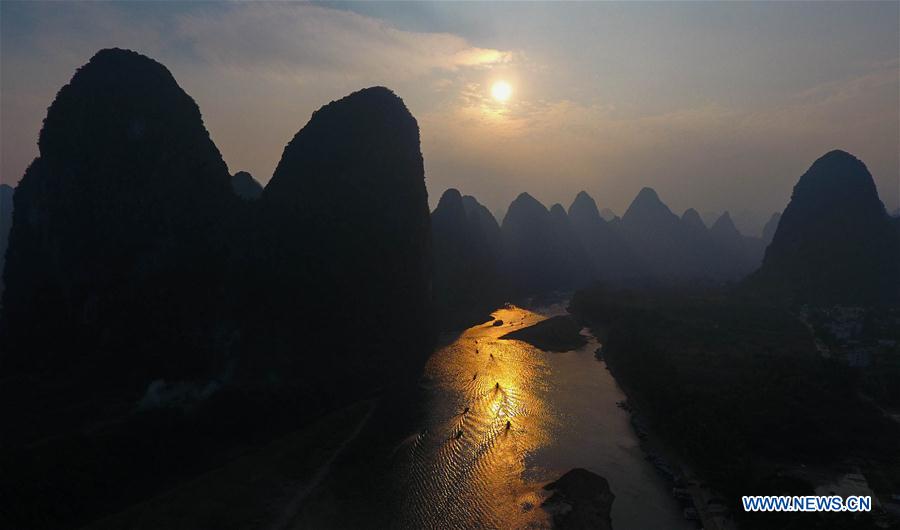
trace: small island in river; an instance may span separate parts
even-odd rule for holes
[[[611,491],[607,479],[582,468],[576,468],[569,471],[557,480],[544,486],[545,490],[554,492],[552,496],[543,503],[542,507],[552,515],[554,529],[567,530],[589,529],[612,530],[610,513],[615,496]]]
[[[582,326],[571,316],[562,315],[549,318],[528,327],[505,334],[500,339],[510,339],[523,341],[545,351],[569,351],[583,346],[587,341],[581,333]]]

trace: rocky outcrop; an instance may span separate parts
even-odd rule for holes
[[[846,152],[837,150],[823,155],[802,175],[794,188],[791,200],[782,216],[761,268],[749,284],[768,293],[799,303],[839,303],[844,304],[893,303],[900,299],[900,240],[878,195],[873,178],[863,162]]]
[[[400,392],[411,387],[433,343],[430,229],[418,126],[400,99],[384,87],[364,90],[321,108],[289,144],[271,182],[258,201],[241,200],[233,189],[231,175],[204,127],[198,107],[162,65],[133,51],[101,50],[62,88],[49,109],[39,138],[39,153],[16,188],[12,209],[1,203],[2,213],[12,212],[0,330],[0,415],[4,420],[0,444],[6,451],[0,490],[13,493],[1,519],[18,528],[77,528],[198,472],[219,466],[239,452],[304,424],[339,405],[379,391]]]
[[[331,384],[336,375],[357,394],[384,384],[387,376],[393,381],[418,374],[434,338],[431,283],[431,232],[417,122],[399,97],[384,87],[363,89],[319,109],[289,143],[260,200],[265,235],[257,244],[265,257],[257,279],[264,295],[255,302],[261,316],[258,340],[272,346],[271,353],[305,376],[307,386],[347,394]],[[350,355],[320,354],[339,335]],[[291,320],[289,327],[271,324]]]
[[[431,217],[434,264],[434,290],[439,322],[443,329],[458,329],[489,320],[490,314],[502,301],[503,289],[499,271],[499,228],[490,213],[471,196],[466,201],[456,189],[448,189],[442,196]]]
[[[39,139],[39,157],[29,166],[16,191],[6,268],[3,316],[5,331],[4,363],[5,367],[63,371],[76,365],[104,383],[133,389],[159,377],[184,378],[207,371],[217,353],[216,338],[223,318],[222,275],[229,248],[223,223],[232,202],[227,167],[205,128],[197,104],[180,88],[166,67],[136,52],[110,48],[97,53],[59,92],[48,110]]]
[[[637,274],[635,261],[630,249],[622,240],[620,236],[600,213],[593,198],[582,190],[576,196],[569,208],[568,214],[572,227],[579,239],[591,264],[592,272],[591,276],[606,282],[616,282]]]
[[[587,256],[563,208],[558,205],[551,211],[527,193],[521,193],[510,205],[502,224],[504,259],[503,271],[507,271],[513,291],[520,295],[534,294],[579,287],[590,279],[591,272]]]
[[[650,188],[643,188],[635,198],[622,218],[619,228],[623,238],[632,250],[643,267],[647,275],[659,281],[682,281],[697,277],[703,266],[703,256],[697,252],[690,249],[698,244],[691,240],[680,219],[660,199],[656,192]]]
[[[240,171],[231,176],[231,183],[232,189],[236,195],[245,200],[253,200],[257,199],[262,195],[263,189],[262,185],[248,172],[244,171]]]
[[[575,468],[566,473],[557,480],[544,486],[545,490],[552,491],[553,495],[542,504],[543,508],[552,515],[553,528],[561,530],[612,530],[611,509],[615,496],[611,491],[607,479],[582,468]]]

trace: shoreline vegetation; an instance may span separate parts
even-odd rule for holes
[[[691,295],[680,292],[613,291],[597,286],[576,292],[569,310],[595,330],[603,342],[603,357],[614,377],[664,441],[715,490],[720,492],[741,528],[781,528],[796,524],[819,528],[870,528],[883,514],[744,514],[739,505],[741,495],[769,494],[812,495],[817,485],[806,479],[809,469],[822,469],[838,476],[853,464],[859,467],[878,499],[898,490],[900,427],[859,396],[850,374],[833,360],[819,356],[807,328],[787,308],[741,299],[716,291]]]
[[[500,223],[474,198],[449,189],[430,213],[418,123],[401,98],[385,87],[367,87],[320,107],[288,143],[272,177],[264,188],[247,173],[231,175],[194,102],[164,65],[131,50],[104,49],[76,72],[49,106],[38,140],[39,152],[12,194],[0,188],[9,226],[0,315],[0,526],[56,529],[95,524],[128,525],[244,527],[274,516],[280,527],[385,527],[393,525],[404,495],[390,479],[395,449],[423,410],[414,398],[423,391],[420,378],[441,330],[462,329],[479,319],[500,338],[524,341],[544,351],[567,351],[585,345],[582,322],[603,333],[603,359],[659,437],[718,492],[743,528],[868,528],[887,519],[884,514],[743,514],[737,503],[741,495],[809,494],[854,473],[876,494],[876,508],[900,493],[900,424],[886,413],[900,404],[897,335],[848,333],[849,313],[813,311],[803,320],[796,304],[858,304],[862,316],[872,307],[900,302],[898,222],[884,211],[871,175],[862,162],[843,150],[826,153],[802,176],[770,242],[740,234],[726,211],[708,230],[695,210],[676,216],[652,188],[642,188],[621,219],[603,220],[591,196],[580,192],[568,210],[520,193]],[[539,298],[585,286],[600,277],[622,286],[653,285],[652,290],[581,289],[570,299],[570,314],[537,321],[485,320],[490,307],[528,295]],[[557,482],[561,496],[589,496],[607,513],[613,498],[604,479],[575,469]],[[469,370],[473,390],[486,383],[484,403],[511,408],[515,394]],[[602,526],[608,517],[575,506],[559,526]],[[733,293],[710,287],[679,292],[664,285],[719,285],[743,281]],[[795,305],[779,305],[745,295],[750,291]],[[884,325],[900,327],[896,312]]]

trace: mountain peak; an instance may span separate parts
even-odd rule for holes
[[[550,214],[555,217],[567,217],[566,211],[560,203],[556,203],[551,206],[550,210]]]
[[[249,172],[243,171],[237,171],[231,178],[231,182],[232,188],[237,195],[243,199],[248,200],[255,200],[261,196],[263,188],[259,182],[255,180],[253,176]]]
[[[338,189],[353,194],[363,207],[375,209],[375,201],[365,199],[381,195],[384,189],[407,185],[411,175],[424,171],[419,142],[418,124],[400,97],[386,87],[370,87],[352,93],[338,100],[332,101],[314,112],[308,123],[301,128],[285,148],[281,159],[264,191],[263,199],[295,204],[312,216],[326,206],[316,192],[320,189]],[[424,187],[415,177],[413,185],[419,193],[424,193]],[[338,202],[340,208],[350,208],[352,201]],[[342,212],[328,212],[328,215],[340,216]],[[403,166],[408,172],[392,170]]]
[[[801,177],[794,188],[792,196],[779,221],[757,277],[794,297],[795,301],[819,303],[865,303],[881,301],[894,302],[900,298],[900,283],[897,279],[897,272],[900,268],[900,242],[877,192],[873,178],[863,162],[846,152],[834,150],[817,159]]]
[[[453,188],[448,188],[441,196],[438,203],[438,208],[441,208],[442,205],[446,205],[452,203],[458,203],[462,206],[462,195],[457,189]]]
[[[532,196],[527,192],[522,192],[514,199],[513,203],[520,202],[540,202]]]
[[[575,198],[575,201],[586,201],[595,202],[594,199],[585,191],[583,190],[578,192]]]
[[[502,226],[506,227],[508,223],[529,223],[534,222],[539,219],[544,219],[550,214],[545,206],[532,196],[526,192],[522,192],[510,204],[503,221]]]
[[[568,214],[575,224],[584,223],[594,223],[603,221],[595,201],[590,195],[581,190],[576,196],[568,210]]]
[[[669,221],[678,219],[664,203],[660,199],[656,191],[648,187],[644,187],[637,195],[623,216],[623,221],[629,223],[636,223],[641,224],[647,222]]]
[[[658,202],[660,203],[662,202],[659,197],[657,193],[653,188],[647,187],[643,187],[639,192],[635,198],[635,201],[647,202],[648,201]]]
[[[801,176],[792,193],[792,200],[800,198],[801,203],[822,205],[826,203],[838,209],[844,203],[880,201],[873,178],[864,163],[853,155],[841,150],[832,150],[816,160],[806,172]]]
[[[531,216],[549,213],[547,209],[542,203],[526,192],[522,192],[517,197],[510,205],[506,214],[504,220],[508,219],[511,215],[524,214]]]
[[[707,228],[700,215],[694,208],[688,208],[683,214],[681,218],[682,222],[688,227],[695,230],[706,231]]]
[[[736,238],[740,238],[742,237],[740,233],[737,229],[728,211],[724,211],[719,217],[710,229],[710,233],[718,237],[731,239]]]

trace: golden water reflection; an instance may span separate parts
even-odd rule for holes
[[[504,321],[504,326],[493,326],[490,322],[467,330],[450,343],[436,351],[426,366],[425,379],[431,393],[426,429],[409,442],[409,465],[404,469],[406,491],[400,526],[420,528],[492,527],[497,528],[540,528],[548,525],[545,513],[539,507],[542,500],[539,485],[525,483],[526,460],[534,451],[548,443],[554,417],[547,399],[549,368],[545,358],[525,343],[498,339],[510,331],[536,323],[546,317],[512,306],[493,313],[496,318]]]

